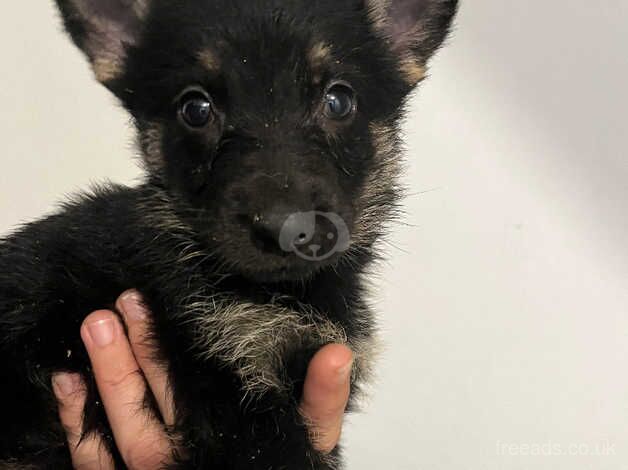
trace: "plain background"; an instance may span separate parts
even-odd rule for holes
[[[379,366],[380,376],[363,414],[351,417],[345,436],[350,469],[405,470],[628,469],[628,124],[628,2],[624,0],[583,1],[551,0],[466,0],[463,5],[455,34],[433,64],[432,77],[414,98],[407,124],[409,171],[405,180],[413,193],[407,200],[407,225],[397,227],[374,294],[387,347]],[[50,1],[17,1],[5,6],[0,21],[0,146],[0,233],[49,211],[62,197],[104,177],[131,184],[137,176],[129,121],[105,90],[95,84],[82,57],[63,36]]]

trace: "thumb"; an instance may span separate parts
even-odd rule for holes
[[[350,393],[351,370],[353,362],[353,354],[347,346],[336,344],[332,344],[324,347],[315,355],[310,364],[305,382],[301,407],[301,413],[309,424],[315,448],[321,452],[330,453],[338,444],[342,429],[342,424]]]

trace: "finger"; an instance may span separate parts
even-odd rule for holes
[[[353,356],[351,351],[347,346],[334,344],[323,348],[313,358],[309,366],[304,388],[301,406],[301,412],[309,424],[315,448],[323,453],[330,453],[337,445],[340,438],[345,410],[349,399],[351,370],[353,362]]]
[[[148,314],[140,295],[137,291],[131,290],[124,293],[117,301],[116,307],[122,314],[127,327],[129,340],[135,357],[155,398],[162,416],[166,425],[170,426],[174,425],[174,405],[168,384],[168,377],[166,369],[154,359],[154,348],[150,341],[149,330]]]
[[[144,400],[147,389],[146,384],[120,322],[114,312],[98,311],[87,317],[81,328],[81,335],[89,355],[100,395],[118,448],[125,462],[130,469],[147,469],[158,468],[166,462],[171,453],[169,443],[161,423],[143,409]]]
[[[114,463],[100,436],[92,434],[81,440],[83,425],[83,414],[86,398],[86,390],[79,374],[57,373],[52,377],[53,390],[57,398],[60,419],[66,435],[74,468],[78,470],[114,470]]]

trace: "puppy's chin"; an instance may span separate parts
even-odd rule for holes
[[[243,264],[238,262],[237,269],[240,275],[256,283],[272,284],[277,283],[306,282],[316,277],[319,273],[327,268],[333,268],[337,263],[341,254],[335,254],[324,260],[313,261],[300,258],[296,255],[292,254],[280,259],[273,255],[261,254],[256,262]]]

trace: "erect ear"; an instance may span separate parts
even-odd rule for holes
[[[373,23],[378,33],[386,39],[393,53],[398,56],[401,69],[408,81],[413,85],[422,80],[425,74],[425,67],[428,60],[440,46],[448,34],[452,20],[457,10],[458,0],[366,0]]]
[[[64,21],[66,28],[79,48],[84,52],[91,62],[93,69],[98,80],[106,85],[111,83],[121,74],[126,54],[127,48],[137,44],[142,28],[144,18],[147,12],[149,0],[56,0]]]

